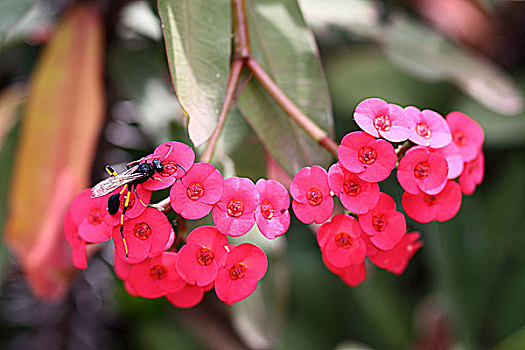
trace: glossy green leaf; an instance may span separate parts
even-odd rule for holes
[[[333,124],[330,101],[327,92],[327,88],[319,61],[317,49],[311,33],[306,26],[296,0],[271,1],[245,2],[250,32],[252,50],[255,57],[282,90],[305,114],[330,135],[333,135]],[[255,79],[251,79],[238,98],[240,109],[269,152],[289,174],[293,174],[302,167],[314,164],[328,165],[331,159],[330,155],[300,129],[295,124],[269,96]]]
[[[189,135],[195,146],[199,146],[208,139],[215,127],[225,94],[228,77],[231,45],[231,15],[230,0],[207,0],[203,1],[185,0],[158,0],[158,8],[161,19],[173,86],[182,107],[188,115],[189,120],[188,129]]]

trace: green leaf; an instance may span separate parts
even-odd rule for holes
[[[34,1],[32,0],[2,0],[0,3],[0,43],[4,36],[9,30],[30,8]]]
[[[249,26],[252,51],[255,57],[282,90],[302,111],[331,136],[333,135],[333,122],[330,102],[324,77],[320,66],[317,49],[310,31],[306,26],[296,0],[245,2]],[[314,164],[328,165],[332,157],[312,139],[299,129],[265,91],[259,83],[252,78],[240,95],[238,101],[241,111],[270,153],[291,176],[302,167]]]
[[[231,15],[230,0],[205,0],[201,1],[185,0],[158,0],[158,8],[161,19],[173,86],[182,107],[188,115],[189,119],[188,131],[190,138],[196,147],[207,140],[215,128],[224,97],[228,78],[231,44]]]

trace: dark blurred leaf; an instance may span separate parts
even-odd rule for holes
[[[175,138],[180,141],[187,142],[187,133],[185,128],[186,120],[169,82],[166,78],[168,74],[165,61],[159,59],[158,54],[160,49],[157,45],[152,48],[138,50],[120,46],[113,46],[108,53],[108,69],[116,85],[116,89],[132,104],[135,115],[136,121],[140,126],[142,131],[156,144]],[[174,131],[170,125],[177,129],[174,136]]]
[[[508,336],[508,337],[492,349],[495,350],[521,350],[525,348],[525,327],[522,327],[517,331]]]
[[[255,57],[286,95],[307,115],[318,125],[330,135],[333,135],[333,122],[331,112],[331,107],[323,74],[321,70],[316,46],[312,36],[305,24],[298,6],[295,0],[278,1],[273,0],[261,2],[246,2],[246,7],[250,32],[251,46]],[[300,129],[290,119],[265,91],[255,79],[251,79],[240,95],[238,100],[241,111],[270,153],[291,176],[302,167],[314,164],[328,165],[332,157]]]
[[[88,185],[93,158],[104,116],[104,105],[102,79],[103,30],[99,14],[89,5],[79,4],[67,12],[54,37],[41,56],[33,77],[23,125],[21,129],[9,199],[10,208],[5,239],[22,264],[36,295],[48,298],[60,298],[66,290],[69,278],[67,269],[72,268],[67,245],[62,232],[63,216],[75,194]]]
[[[173,85],[181,106],[185,110],[189,117],[188,131],[191,139],[196,147],[200,145],[207,140],[215,128],[226,90],[229,68],[231,40],[231,15],[230,0],[208,0],[204,1],[182,0],[158,0],[158,8],[162,23],[167,54]]]
[[[35,0],[2,0],[0,3],[0,46],[3,38],[6,33],[30,8],[34,1]]]

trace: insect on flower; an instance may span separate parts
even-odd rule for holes
[[[109,215],[113,215],[118,212],[121,205],[121,195],[125,195],[120,221],[120,231],[124,244],[126,255],[128,254],[128,248],[123,234],[124,216],[130,205],[131,192],[133,191],[141,203],[146,206],[139,197],[136,190],[137,185],[145,182],[157,173],[160,174],[165,170],[162,161],[157,158],[149,156],[126,164],[127,170],[119,175],[111,166],[106,166],[106,170],[110,177],[96,184],[91,190],[92,198],[100,197],[110,193],[119,187],[124,186],[120,192],[112,195],[108,199],[107,207]],[[164,156],[164,160],[172,152],[172,145],[167,145],[170,147],[168,153]],[[186,173],[185,169],[181,166],[177,164],[182,170]],[[150,164],[146,161],[152,159]]]

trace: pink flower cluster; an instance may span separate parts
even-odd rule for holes
[[[263,235],[270,240],[285,234],[290,224],[290,200],[286,187],[274,180],[259,179],[256,184],[247,178],[233,177],[224,180],[220,172],[210,163],[194,163],[195,157],[193,150],[185,144],[173,141],[162,144],[155,149],[154,153],[142,159],[140,163],[150,163],[158,159],[163,167],[146,179],[128,183],[103,196],[94,198],[90,189],[86,189],[75,197],[69,210],[64,219],[65,236],[72,247],[73,264],[80,269],[87,268],[86,244],[104,242],[112,239],[115,247],[115,269],[117,276],[123,280],[127,291],[133,295],[149,298],[165,297],[176,307],[192,307],[200,302],[205,292],[214,288],[219,299],[228,304],[236,303],[251,295],[266,272],[268,263],[265,251],[250,242],[232,246],[228,241],[228,236],[237,237],[244,235],[256,224]],[[184,245],[177,251],[174,246],[175,234],[171,224],[163,212],[150,204],[152,191],[170,187],[170,202],[172,209],[184,219],[193,220],[203,218],[211,212],[215,226],[201,226],[190,232]],[[107,209],[116,194],[120,202],[118,209],[112,216]]]
[[[339,162],[331,166],[328,172],[320,166],[305,167],[295,175],[290,187],[293,211],[299,220],[307,224],[315,223],[322,224],[317,231],[317,238],[326,266],[350,286],[355,286],[364,280],[366,275],[364,262],[366,255],[372,263],[393,273],[399,274],[404,271],[411,257],[422,245],[419,232],[407,232],[407,224],[404,214],[397,210],[394,199],[380,190],[378,183],[388,178],[397,166],[397,179],[403,190],[402,203],[405,213],[417,222],[446,221],[454,217],[459,211],[463,194],[470,195],[482,181],[484,169],[482,147],[484,136],[482,128],[471,118],[460,112],[452,112],[444,118],[434,111],[428,110],[421,111],[413,106],[403,108],[376,98],[370,98],[361,102],[355,109],[354,120],[363,131],[350,132],[342,140],[338,150]],[[334,210],[334,196],[339,197],[341,203],[348,213],[335,215],[329,222]],[[396,149],[392,143],[404,143]],[[459,177],[459,183],[453,180]]]

